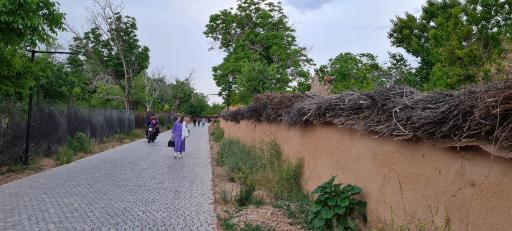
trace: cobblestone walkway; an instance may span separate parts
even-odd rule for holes
[[[215,224],[211,179],[211,170],[207,129],[202,128],[191,128],[191,136],[187,141],[187,151],[183,158],[175,159],[171,156],[171,149],[166,146],[170,133],[166,132],[159,135],[155,143],[149,144],[141,140],[50,170],[4,185],[0,187],[0,230],[176,230],[215,230]]]

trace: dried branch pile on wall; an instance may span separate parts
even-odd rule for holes
[[[273,122],[278,122],[290,125],[313,124],[328,124],[353,129],[365,133],[372,133],[378,136],[393,136],[399,139],[412,140],[416,139],[433,140],[453,140],[459,142],[481,142],[512,151],[512,80],[508,80],[473,86],[457,91],[422,93],[410,88],[396,86],[378,89],[372,92],[365,93],[349,92],[328,96],[322,96],[310,94],[294,94],[270,93],[256,96],[252,105],[232,111],[225,112],[222,117],[229,121],[251,120]]]

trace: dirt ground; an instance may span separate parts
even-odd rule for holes
[[[236,224],[240,227],[245,223],[248,223],[254,225],[260,225],[274,229],[272,230],[296,231],[303,230],[298,227],[293,225],[292,221],[287,217],[286,211],[275,208],[269,205],[265,205],[258,207],[250,206],[241,210],[236,210],[234,203],[234,199],[238,193],[240,188],[239,184],[234,182],[230,182],[223,168],[217,165],[216,159],[219,148],[218,144],[210,140],[211,157],[212,169],[215,212],[218,218],[217,225],[217,230],[223,230],[220,225],[220,221],[231,216],[231,223]],[[268,198],[263,191],[255,191],[255,197],[264,198],[264,199]]]
[[[30,165],[30,166],[13,171],[8,171],[8,167],[0,167],[0,186],[38,173],[47,170],[57,167],[55,160],[51,159],[52,158],[43,157],[36,163]],[[107,139],[102,142],[93,142],[93,153],[79,153],[74,157],[74,161],[80,159],[117,147],[127,143],[129,143],[144,137],[139,137],[137,138],[128,138],[121,140]]]

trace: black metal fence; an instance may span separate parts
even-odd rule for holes
[[[78,132],[86,133],[90,138],[101,139],[117,133],[125,133],[135,129],[135,113],[131,111],[108,109],[90,109],[73,106],[53,105],[38,105],[33,108],[32,114],[30,148],[30,155],[48,155],[54,153],[62,146],[66,143],[68,138]],[[0,103],[0,166],[17,162],[21,160],[24,155],[26,131],[26,109],[20,103]]]

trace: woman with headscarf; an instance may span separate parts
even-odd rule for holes
[[[185,139],[189,136],[189,132],[187,127],[186,125],[186,121],[184,121],[184,117],[180,116],[179,118],[173,126],[172,131],[172,137],[175,142],[174,151],[174,155],[175,159],[182,156],[185,151]]]

